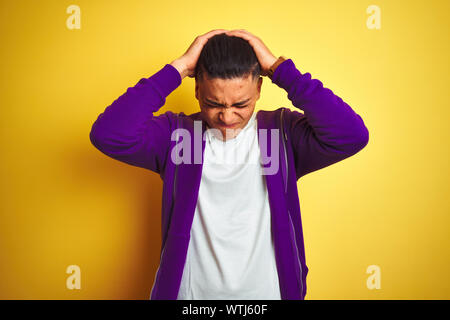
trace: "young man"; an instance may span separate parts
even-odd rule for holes
[[[229,30],[217,29],[197,37],[185,53],[150,77],[141,79],[135,86],[131,87],[100,114],[91,129],[90,138],[94,146],[112,158],[159,173],[163,181],[162,210],[162,239],[160,263],[150,295],[150,299],[305,299],[307,269],[306,265],[297,184],[297,180],[306,174],[330,165],[353,155],[368,144],[368,131],[362,119],[345,102],[308,73],[300,73],[291,59],[275,57],[259,38],[244,30]],[[165,104],[165,98],[178,87],[186,76],[196,78],[195,95],[202,111],[192,114],[167,112],[158,116],[152,115]],[[254,113],[255,103],[259,99],[262,81],[262,76],[268,76],[274,84],[285,90],[294,106],[304,111],[303,113],[285,108]],[[229,155],[245,157],[242,161],[229,160]]]

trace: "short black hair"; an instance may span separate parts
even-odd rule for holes
[[[242,38],[235,36],[229,36],[223,33],[214,36],[208,39],[201,52],[195,68],[195,78],[197,81],[203,79],[203,76],[206,72],[208,78],[213,79],[217,78],[224,79],[231,79],[235,78],[246,77],[251,74],[255,80],[261,75],[261,66],[252,47],[248,41]]]

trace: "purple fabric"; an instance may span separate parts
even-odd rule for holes
[[[260,110],[257,114],[258,129],[280,129],[280,120],[284,118],[284,126],[287,140],[282,144],[283,135],[279,135],[280,155],[280,169],[274,174],[265,176],[268,190],[277,267],[282,299],[304,299],[306,292],[306,278],[308,269],[306,265],[297,180],[307,174],[342,160],[355,154],[367,145],[369,133],[361,117],[352,110],[350,106],[308,73],[302,74],[290,59],[280,64],[274,73],[272,82],[286,91],[293,105],[305,113],[284,108],[271,111]],[[194,152],[191,153],[191,164],[183,163],[176,166],[171,159],[171,151],[177,142],[171,139],[172,132],[177,128],[184,128],[195,138],[194,120],[201,121],[201,134],[207,129],[200,112],[187,115],[182,112],[178,114],[168,111],[158,116],[152,115],[165,104],[166,97],[181,84],[181,76],[173,66],[166,64],[163,68],[150,77],[141,79],[135,86],[131,87],[100,114],[91,129],[90,140],[95,147],[111,158],[158,173],[163,181],[161,232],[162,238],[160,263],[149,299],[176,299],[180,284],[190,238],[190,230],[197,200],[201,177],[202,165],[194,162]],[[273,141],[268,139],[267,144],[260,141],[260,147],[269,150]],[[192,139],[191,150],[201,147]],[[205,141],[201,140],[202,153],[205,147]],[[175,172],[177,181],[174,186]],[[285,115],[281,118],[282,109]]]

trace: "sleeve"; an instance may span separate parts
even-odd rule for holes
[[[178,71],[170,63],[165,66],[149,78],[142,78],[134,87],[130,87],[117,99],[102,112],[93,124],[90,133],[90,141],[100,151],[110,157],[125,163],[135,166],[145,168],[160,174],[164,170],[171,139],[171,133],[175,116],[169,111],[156,117],[152,114],[159,110],[165,103],[166,97],[181,84],[182,79]]]
[[[290,110],[286,113],[288,133],[294,154],[297,179],[308,173],[321,169],[353,155],[368,145],[369,133],[361,117],[353,111],[351,107],[329,89],[324,87],[318,79],[312,79],[309,73],[302,74],[296,67],[292,60],[288,59],[279,65],[273,74],[272,82],[287,91],[289,99],[294,106],[304,111],[304,113]]]

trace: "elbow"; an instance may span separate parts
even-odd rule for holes
[[[362,127],[360,137],[362,138],[360,139],[361,149],[362,149],[368,144],[369,140],[369,132],[366,126],[364,124]]]
[[[89,138],[92,145],[96,146],[96,142],[97,136],[96,138],[95,133],[93,129],[92,128],[89,134]]]
[[[358,134],[355,136],[356,138],[354,145],[354,149],[352,153],[356,153],[365,148],[367,145],[369,141],[369,132],[366,126],[364,125],[362,125],[361,129],[360,129]]]
[[[96,128],[95,123],[94,124],[91,129],[89,134],[89,138],[92,145],[96,148],[101,151],[102,149],[102,140],[101,136]]]
[[[359,122],[355,127],[354,138],[355,136],[355,144],[354,142],[355,153],[360,151],[361,150],[366,147],[369,141],[369,132],[363,120],[360,115],[358,115],[359,121]]]
[[[102,140],[101,135],[102,137],[101,132],[102,130],[99,129],[99,124],[100,120],[103,116],[103,113],[101,113],[95,120],[92,125],[89,134],[89,138],[92,145],[98,149],[101,150],[101,142]]]
[[[347,156],[351,156],[357,153],[366,147],[369,141],[369,133],[366,127],[363,124],[359,129],[354,131],[347,139],[342,140],[340,146],[339,144],[339,149],[341,153]]]
[[[108,129],[109,125],[102,120],[103,114],[100,114],[94,122],[91,127],[89,134],[89,138],[92,145],[99,150],[103,152],[110,148],[109,146],[111,143],[111,130]]]

